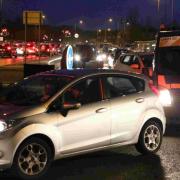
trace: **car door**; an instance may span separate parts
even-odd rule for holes
[[[136,78],[131,78],[128,76],[118,76],[113,75],[115,76],[107,76],[104,80],[106,92],[106,97],[110,100],[111,108],[111,116],[112,120],[111,133],[111,144],[121,143],[124,142],[128,141],[132,139],[136,133],[138,128],[138,123],[142,117],[146,107],[146,103],[144,91],[144,80],[143,80]]]
[[[79,82],[75,85],[71,87],[64,93],[63,98],[63,103],[75,103],[73,102],[81,103],[80,109],[70,110],[63,116],[59,113],[59,130],[61,134],[61,153],[67,154],[100,147],[106,146],[110,144],[110,133],[111,125],[110,110],[110,106],[108,101],[102,101],[102,93],[101,82],[100,78],[88,78],[84,80]]]

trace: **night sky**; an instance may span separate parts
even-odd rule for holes
[[[148,21],[155,25],[158,23],[158,17],[161,19],[169,23],[171,20],[171,11],[170,7],[172,0],[161,0],[160,16],[158,16],[157,10],[157,0],[30,0],[7,0],[9,1],[4,0],[4,14],[8,17],[11,11],[12,11],[14,19],[18,14],[21,14],[22,9],[27,9],[42,10],[45,15],[47,16],[46,23],[55,25],[66,24],[72,24],[78,21],[78,19],[83,19],[85,23],[83,24],[84,28],[97,28],[104,25],[107,18],[111,17],[115,19],[121,17],[127,17],[131,9],[136,9],[139,11],[140,21],[145,24],[147,20]],[[178,17],[180,16],[180,0],[175,0],[175,19],[180,21]],[[25,2],[21,4],[20,1]]]

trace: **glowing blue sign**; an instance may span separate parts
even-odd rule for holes
[[[73,50],[72,46],[68,46],[66,60],[66,66],[68,70],[72,70],[73,68]]]

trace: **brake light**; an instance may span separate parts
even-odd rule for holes
[[[160,90],[159,99],[162,104],[162,105],[168,107],[166,106],[171,106],[172,104],[172,97],[169,90],[167,89],[162,89],[164,90]]]
[[[149,84],[149,86],[153,93],[158,96],[161,103],[164,107],[167,107],[172,105],[172,97],[169,90],[168,89],[162,88],[158,89],[157,87],[153,85],[152,81],[150,81]]]
[[[159,91],[157,87],[154,85],[152,81],[149,82],[149,87],[154,94],[158,96],[159,95]]]
[[[51,51],[49,50],[51,49],[47,49],[47,52]]]
[[[11,50],[11,47],[9,46],[8,45],[7,50]]]

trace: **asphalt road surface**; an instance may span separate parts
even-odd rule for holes
[[[0,59],[0,83],[5,84],[9,84],[22,80],[24,77],[23,67],[24,59],[23,57],[19,57],[14,59],[10,58],[6,58]],[[29,64],[45,64],[54,65],[57,70],[60,66],[61,56],[45,57],[41,57],[39,60],[39,57],[35,56],[28,56],[26,62]]]
[[[47,63],[51,64],[55,63],[55,62],[60,60],[61,58],[61,56],[55,56],[51,57],[47,56],[43,56],[39,58],[38,56],[33,55],[29,55],[28,57],[27,55],[26,62],[26,63],[30,63],[39,64],[37,63],[44,64],[49,64]],[[19,57],[15,58],[0,58],[0,67],[15,65],[19,65],[24,63],[25,62],[24,57]]]
[[[167,129],[162,145],[161,150],[155,155],[147,156],[143,156],[136,152],[135,148],[133,146],[118,148],[118,149],[103,151],[86,155],[82,155],[77,157],[73,157],[56,161],[53,164],[47,175],[43,180],[101,180],[164,180],[162,179],[171,180],[180,180],[180,120],[177,119],[172,122],[169,120],[170,123],[167,125]],[[2,172],[0,175],[0,179],[5,180],[16,180],[12,177],[9,172]]]

